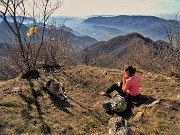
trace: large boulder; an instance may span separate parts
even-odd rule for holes
[[[109,132],[108,130],[109,135],[131,135],[131,130],[129,125],[128,124],[127,120],[126,120],[119,116],[120,117],[112,117],[109,121],[108,125],[109,127]]]

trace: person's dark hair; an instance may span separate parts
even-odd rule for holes
[[[129,71],[130,75],[131,76],[135,74],[136,70],[136,68],[132,66],[127,66],[129,67],[125,68],[125,71]]]

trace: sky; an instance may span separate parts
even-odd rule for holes
[[[178,12],[180,15],[180,0],[50,0],[50,3],[52,3],[52,5],[58,1],[64,2],[63,3],[60,8],[56,10],[52,16],[74,16],[74,17],[98,15],[146,15],[161,16],[164,14],[174,14]],[[32,5],[33,0],[26,0],[26,8],[29,13],[31,13]],[[44,3],[45,0],[35,0],[37,3],[42,5],[42,2],[44,5],[45,1]],[[4,7],[0,6],[0,9]]]
[[[62,0],[63,2],[62,6],[52,15],[57,16],[81,16],[100,15],[156,15],[176,13],[180,11],[180,0]],[[55,1],[57,0],[53,0],[51,1]]]

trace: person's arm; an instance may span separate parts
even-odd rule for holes
[[[124,88],[126,84],[126,82],[128,78],[127,74],[124,74],[123,79],[123,84],[122,88]]]
[[[129,88],[131,84],[131,80],[126,80],[125,86],[124,84],[122,89],[124,92],[128,92],[127,91]]]

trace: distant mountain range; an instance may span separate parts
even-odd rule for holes
[[[16,17],[16,18],[18,22],[22,22],[23,19],[23,24],[26,24],[33,23],[33,19],[29,17],[19,16]],[[14,22],[11,16],[6,16],[9,23],[10,22]],[[3,20],[0,16],[0,22],[4,21]]]
[[[5,22],[6,21],[2,21],[0,24],[0,31],[1,29],[0,34],[0,43],[8,43],[14,40],[14,37],[12,32]],[[21,34],[25,36],[25,38],[27,38],[26,33],[29,28],[25,25],[24,24],[22,25],[20,30]],[[13,22],[9,22],[10,25],[14,28],[15,28],[15,24]]]
[[[116,36],[127,34],[135,32],[139,33],[145,36],[149,37],[154,40],[165,40],[166,36],[164,35],[166,34],[163,28],[163,23],[176,23],[176,21],[174,20],[168,20],[153,16],[136,16],[121,15],[117,16],[92,16],[84,18],[64,17],[56,17],[58,23],[64,23],[68,27],[72,29],[74,34],[83,35],[87,35],[97,39],[99,41],[106,41]]]
[[[70,37],[69,41],[73,44],[78,45],[90,45],[95,43],[98,41],[107,41],[114,37],[127,34],[132,33],[134,32],[139,33],[154,40],[165,40],[166,38],[165,32],[163,28],[162,24],[167,22],[169,23],[173,23],[177,21],[173,20],[166,20],[158,17],[152,16],[134,16],[121,15],[117,16],[93,16],[84,18],[60,16],[50,18],[55,20],[57,24],[64,25],[65,25],[65,29],[64,30],[68,32],[70,34],[69,38]],[[12,35],[7,33],[9,33],[9,31],[4,24],[1,18],[0,19],[0,30],[1,28],[0,37],[0,42],[8,42],[9,39],[12,39]],[[29,20],[29,23],[28,23],[23,26],[24,32],[26,32],[29,27],[32,26],[32,19],[27,17],[25,20]],[[18,16],[18,20],[20,20],[23,18],[20,16]],[[41,27],[41,24],[37,23],[38,27]],[[12,18],[9,17],[9,21],[12,21]],[[13,21],[12,24],[13,26]]]
[[[121,33],[126,34],[134,32],[137,32],[143,35],[151,38],[154,40],[165,39],[165,35],[164,30],[162,26],[162,24],[167,22],[169,23],[173,23],[176,21],[174,20],[165,20],[161,18],[153,16],[135,16],[119,15],[121,16],[105,17],[100,17],[102,16],[96,17],[92,17],[85,20],[84,20],[82,24],[90,26],[96,25],[99,26],[113,27],[117,29],[121,30]],[[116,36],[118,36],[117,34]],[[180,26],[180,23],[179,24]]]
[[[68,28],[67,28],[63,30],[65,35],[67,35],[68,38],[67,39],[70,43],[76,46],[83,45],[89,45],[93,44],[97,42],[97,40],[91,37],[87,36],[77,36],[72,33],[73,31],[72,29]],[[14,38],[12,33],[10,29],[3,20],[2,22],[1,20],[0,25],[0,43],[8,43],[12,41],[13,39]],[[29,28],[30,25],[26,26],[28,25],[23,24],[21,27],[21,34],[24,35],[24,38],[27,38],[26,33]],[[42,31],[40,30],[42,29],[40,24],[38,24],[38,31]],[[10,22],[10,25],[14,27],[14,23],[12,22]],[[62,30],[58,30],[60,31]],[[63,32],[59,32],[61,33]],[[32,27],[32,24],[31,25]]]

